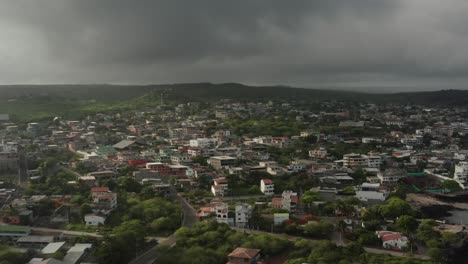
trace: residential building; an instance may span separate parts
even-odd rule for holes
[[[241,205],[237,205],[235,208],[235,225],[240,228],[244,228],[247,227],[248,222],[251,217],[253,208],[249,205],[247,204],[243,204]]]
[[[182,165],[172,165],[159,162],[152,162],[146,164],[146,168],[157,173],[158,176],[182,176],[186,175],[186,171],[189,167]]]
[[[91,226],[95,226],[104,225],[105,223],[106,217],[103,215],[93,213],[91,214],[87,214],[84,216],[84,220],[85,224]]]
[[[350,154],[345,154],[343,157],[343,167],[354,169],[361,168],[378,168],[382,165],[382,160],[380,156],[370,156],[359,154],[352,153]]]
[[[309,157],[319,159],[323,159],[327,158],[328,154],[328,152],[326,148],[321,147],[313,150],[311,150],[309,152]]]
[[[223,223],[227,224],[229,223],[228,216],[228,208],[227,204],[223,203],[222,203],[215,206],[216,220],[219,223]]]
[[[347,174],[349,173],[335,173],[334,175],[330,175],[322,177],[319,178],[320,182],[321,187],[334,187],[338,188],[352,185],[354,181],[354,179]]]
[[[199,148],[211,148],[216,146],[217,142],[217,140],[213,138],[199,138],[195,139],[191,139],[189,142],[190,147]]]
[[[461,184],[465,188],[463,189],[468,190],[468,162],[466,161],[462,161],[464,162],[459,162],[459,163],[455,165],[454,176],[454,180],[455,180]]]
[[[274,185],[272,180],[270,179],[262,179],[260,182],[260,189],[263,194],[268,195],[273,195],[274,193]]]
[[[382,246],[387,249],[401,250],[407,247],[409,242],[409,240],[407,236],[403,234],[398,232],[384,231],[376,231],[376,236],[377,234],[378,238],[382,240]]]
[[[377,176],[381,184],[387,186],[394,186],[398,184],[399,180],[405,176],[407,176],[404,174],[406,174],[404,170],[385,170],[387,171],[379,172],[378,171]]]
[[[215,156],[210,158],[209,158],[208,162],[214,169],[219,170],[220,170],[227,167],[235,165],[237,159],[229,156]]]
[[[279,166],[275,166],[274,165],[266,167],[267,169],[266,168],[267,173],[274,176],[286,174],[285,173],[288,171],[284,168]]]
[[[226,264],[254,264],[261,263],[260,253],[260,249],[256,249],[238,247],[238,248],[234,249],[228,256],[228,263]]]
[[[107,187],[95,187],[91,189],[92,207],[93,212],[102,214],[107,215],[113,210],[117,207],[117,194],[110,191],[111,190]]]
[[[103,171],[98,171],[89,173],[87,176],[91,176],[95,177],[96,180],[105,180],[114,179],[117,175],[118,174],[113,171],[107,170]]]
[[[373,202],[377,203],[384,202],[388,194],[386,191],[380,189],[381,185],[377,183],[363,183],[359,188],[359,190],[357,191],[355,196],[360,200],[364,202]]]
[[[227,194],[228,188],[228,180],[227,182],[226,178],[216,178],[218,179],[214,179],[213,182],[214,183],[211,187],[211,190],[214,196],[223,196]]]
[[[299,199],[298,195],[295,192],[288,190],[284,191],[283,190],[282,197],[280,198],[273,198],[271,203],[272,207],[284,209],[294,213],[296,209]]]

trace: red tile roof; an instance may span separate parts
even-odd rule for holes
[[[291,203],[298,203],[299,199],[298,196],[291,196]]]
[[[271,179],[262,179],[262,181],[263,181],[265,185],[273,184],[273,183]]]
[[[109,187],[94,187],[90,190],[93,192],[108,192],[110,191]]]
[[[382,237],[381,236],[382,241],[387,241],[399,239],[403,237],[407,237],[405,235],[398,233],[394,234],[392,234],[386,235]]]
[[[386,231],[379,231],[381,232],[376,232],[378,237],[383,241],[389,241],[399,239],[403,237],[407,237],[404,234],[396,232]]]
[[[239,258],[245,258],[252,259],[256,257],[260,252],[260,249],[255,249],[238,247],[228,255],[228,257]]]
[[[229,182],[224,178],[217,178],[219,179],[215,179],[214,182],[217,184],[226,184]]]
[[[272,201],[272,206],[278,206],[282,205],[282,200],[284,199],[280,198],[273,198]]]

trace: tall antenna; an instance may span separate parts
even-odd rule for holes
[[[163,102],[163,93],[161,93],[160,100],[161,101],[160,104],[163,105],[164,105]]]

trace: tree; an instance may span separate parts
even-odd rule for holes
[[[85,203],[86,204],[81,205],[80,209],[80,213],[83,218],[86,214],[88,214],[92,213],[92,209],[90,205]]]
[[[101,244],[100,243],[96,251],[96,256],[99,263],[115,263],[119,264],[128,263],[131,259],[135,257],[135,253],[143,247],[145,234],[144,226],[141,221],[138,220],[124,221],[121,225],[112,230],[113,236],[106,236]]]
[[[366,175],[365,171],[361,169],[358,169],[351,175],[354,180],[354,181],[356,184],[360,184],[365,181],[366,177]]]
[[[342,199],[335,201],[335,212],[338,214],[345,215],[343,216],[350,217],[355,211],[356,206],[360,204],[360,202],[357,198],[353,197],[347,197],[349,198]]]
[[[417,238],[422,241],[427,245],[429,241],[434,240],[438,240],[440,236],[440,234],[432,229],[439,224],[432,219],[425,219],[423,220],[422,220],[418,228],[417,229]]]
[[[307,191],[302,195],[301,199],[302,203],[306,206],[309,212],[310,213],[311,213],[313,205],[314,202],[318,201],[322,200],[321,199],[318,193],[310,191]]]
[[[418,227],[418,223],[416,219],[412,216],[406,215],[402,215],[404,216],[401,216],[397,219],[396,224],[397,228],[402,232],[406,234],[411,234],[415,232]]]
[[[441,263],[443,261],[444,257],[443,250],[439,248],[435,248],[433,247],[428,250],[428,254],[434,262],[435,263]]]
[[[151,229],[156,233],[166,230],[171,230],[173,227],[174,229],[174,223],[175,223],[177,227],[177,221],[172,221],[170,218],[166,217],[162,217],[155,219],[151,224]]]
[[[326,238],[333,230],[333,225],[329,223],[323,222],[317,222],[313,223],[309,223],[303,227],[304,233],[310,236],[315,237]]]
[[[259,187],[255,185],[251,186],[248,190],[248,193],[253,195],[257,195],[262,194],[262,193]]]
[[[456,181],[452,180],[445,180],[442,184],[442,189],[443,187],[444,191],[446,190],[450,192],[461,191],[462,191],[462,189],[460,185]]]
[[[396,218],[402,215],[413,215],[414,213],[409,204],[405,201],[401,199],[396,197],[393,197],[388,200],[386,204],[380,206],[380,211],[383,217],[392,218]]]
[[[45,199],[45,200],[38,201],[40,202],[35,206],[35,214],[37,214],[39,216],[47,216],[51,215],[54,209],[55,209],[55,205],[53,201],[51,200]]]
[[[192,160],[193,163],[197,163],[203,166],[206,166],[207,164],[207,158],[206,158],[202,156],[195,156],[197,157],[193,157]]]

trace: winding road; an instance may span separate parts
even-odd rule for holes
[[[157,248],[162,245],[172,247],[176,244],[177,239],[175,233],[165,239],[161,240],[157,245],[149,249],[145,252],[141,254],[131,261],[130,264],[150,264],[154,263],[157,259],[159,255]],[[197,212],[189,203],[172,189],[171,191],[171,195],[173,199],[178,201],[182,206],[183,216],[182,227],[191,227],[198,221]]]

